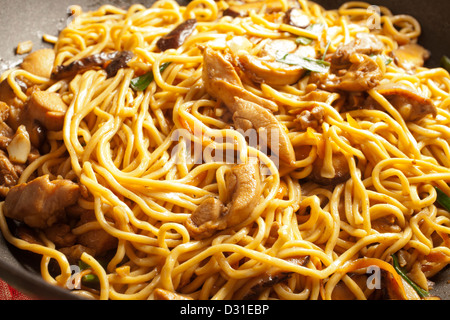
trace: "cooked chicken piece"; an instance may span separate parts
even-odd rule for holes
[[[232,168],[230,173],[226,175],[225,179],[226,187],[229,195],[225,205],[218,199],[212,197],[203,201],[187,220],[185,225],[192,237],[198,240],[208,238],[218,231],[240,224],[248,218],[258,203],[260,199],[261,192],[259,170],[259,162],[255,159],[251,158],[248,163],[236,165]]]
[[[117,238],[112,236],[102,229],[93,230],[80,235],[77,238],[77,242],[85,247],[92,249],[95,252],[94,255],[102,255],[111,250],[117,247]]]
[[[192,298],[184,296],[180,294],[168,291],[163,289],[158,288],[154,290],[154,299],[157,300],[193,300]]]
[[[426,49],[420,45],[416,44],[407,44],[402,46],[401,46],[393,51],[393,56],[394,54],[395,61],[399,66],[408,71],[412,71],[419,67],[423,67],[426,61],[430,56],[430,52]]]
[[[289,163],[295,162],[295,153],[291,142],[284,128],[271,112],[252,102],[237,98],[236,99],[237,110],[233,113],[233,119],[236,126],[237,127],[245,131],[253,128],[259,135],[259,139],[264,142],[279,159]]]
[[[79,244],[75,244],[75,245],[69,247],[65,247],[58,249],[58,250],[66,256],[68,260],[71,265],[78,265],[81,258],[81,255],[85,252],[92,256],[96,256],[94,250],[83,246]]]
[[[27,107],[28,117],[34,119],[38,121],[49,130],[53,131],[57,131],[62,130],[64,122],[64,118],[68,107],[67,106],[58,93],[43,91],[34,91],[31,95]]]
[[[23,102],[19,99],[16,96],[13,90],[6,79],[0,82],[0,101],[6,103],[10,108],[13,107],[21,107],[23,106]],[[22,91],[26,90],[27,86],[21,81],[17,79],[16,80],[21,87]]]
[[[352,63],[349,69],[341,69],[336,72],[338,73],[311,73],[310,82],[316,84],[321,89],[327,90],[332,92],[341,91],[357,92],[366,91],[377,86],[383,77],[382,72],[376,62],[368,56],[363,54],[355,54],[348,59]]]
[[[217,198],[212,197],[203,201],[186,221],[186,226],[191,236],[195,239],[203,239],[207,238],[211,236],[215,233],[220,230],[226,229],[227,226],[226,219],[222,219],[225,212],[225,207],[223,203]]]
[[[61,223],[57,223],[48,228],[44,230],[44,232],[48,239],[54,243],[57,248],[68,247],[75,245],[76,241],[76,236],[71,231],[71,225]]]
[[[241,82],[232,64],[224,58],[221,54],[206,47],[204,51],[204,59],[203,80],[208,93],[212,96],[222,101],[232,113],[236,128],[245,130],[254,129],[260,133],[260,139],[267,139],[266,143],[277,156],[282,160],[288,163],[295,161],[295,155],[293,148],[286,131],[273,114],[266,107],[274,103],[266,99],[255,96],[246,90],[241,86]]]
[[[1,121],[0,122],[0,149],[6,150],[7,147],[11,141],[14,135],[14,132],[5,122]]]
[[[318,184],[327,186],[330,185],[336,185],[342,183],[346,181],[350,178],[350,171],[346,157],[341,153],[333,153],[332,157],[332,161],[333,173],[324,173],[324,159],[318,157],[313,165],[313,169],[309,177],[312,181]]]
[[[368,56],[372,55],[376,55],[382,53],[384,46],[382,42],[374,35],[367,33],[358,33],[353,41],[343,45],[339,46],[336,51],[332,56],[331,61],[331,72],[335,73],[338,70],[345,69],[349,69],[354,62],[350,58],[356,54],[363,54]]]
[[[53,49],[41,49],[29,54],[23,61],[21,65],[21,68],[37,76],[46,78],[50,78],[53,68],[55,57],[55,53]]]
[[[390,83],[388,84],[384,84],[379,86],[374,89],[375,90],[386,98],[399,112],[406,121],[417,121],[427,116],[431,115],[432,117],[436,117],[437,113],[437,108],[430,99],[419,94],[415,91],[403,85]]]
[[[225,181],[229,197],[227,207],[227,226],[234,226],[239,224],[247,219],[259,202],[261,194],[259,162],[256,158],[250,157],[248,163],[236,165],[232,168],[230,172],[226,174]]]
[[[370,56],[382,53],[384,46],[382,42],[374,35],[366,33],[359,33],[354,40],[348,43],[340,46],[332,56],[330,69],[329,73],[313,73],[309,81],[316,84],[320,88],[329,91],[342,91],[357,92],[366,91],[373,88],[378,85],[382,78],[382,73],[376,62]]]
[[[4,212],[5,216],[23,222],[31,227],[44,229],[62,221],[65,217],[64,209],[76,203],[79,197],[79,185],[68,180],[58,180],[50,181],[48,174],[37,178],[27,183],[23,183],[15,186],[10,189],[6,197],[4,204]]]
[[[22,173],[24,169],[22,165],[18,165],[12,164],[7,155],[3,150],[0,150],[0,197],[6,197],[11,187],[15,186]]]
[[[310,110],[305,110],[300,113],[296,118],[294,121],[295,123],[299,124],[300,130],[305,131],[310,127],[318,131],[320,130],[323,122],[325,113],[323,107],[319,106],[315,106]]]
[[[257,96],[245,89],[233,65],[221,54],[207,47],[204,51],[203,81],[208,93],[214,97],[220,100],[234,113],[234,98],[237,96],[245,100],[251,101],[272,111],[278,111],[278,106],[274,102]]]
[[[9,115],[9,107],[5,102],[1,101],[0,102],[0,121],[4,122],[5,121],[8,119]]]
[[[102,255],[112,249],[117,248],[118,239],[112,236],[102,229],[95,229],[97,230],[92,230],[77,236],[77,243],[82,245],[93,250],[95,255]],[[84,211],[81,216],[78,225],[82,225],[89,222],[97,220],[93,211]]]

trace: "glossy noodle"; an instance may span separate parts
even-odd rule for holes
[[[72,21],[55,39],[52,75],[39,75],[22,66],[6,72],[1,79],[14,93],[14,99],[5,103],[13,110],[30,110],[34,105],[41,106],[38,93],[55,93],[63,105],[61,126],[53,128],[59,111],[51,110],[36,118],[46,128],[44,143],[31,149],[16,180],[5,192],[1,208],[1,232],[12,245],[41,255],[41,274],[45,280],[81,296],[96,299],[280,299],[284,300],[422,298],[393,266],[395,257],[412,282],[425,291],[431,290],[429,279],[450,263],[450,213],[437,203],[437,189],[450,196],[450,162],[450,75],[445,69],[424,67],[430,52],[416,44],[422,29],[413,17],[393,14],[387,9],[352,1],[335,10],[326,10],[312,1],[258,1],[249,3],[226,1],[195,0],[184,6],[173,1],[159,0],[149,8],[136,4],[125,10],[107,4],[89,13],[74,5]],[[72,182],[65,195],[78,188],[73,204],[63,203],[62,218],[33,229],[34,241],[19,236],[6,222],[5,216],[22,222],[7,205],[14,189],[46,175],[50,181]],[[69,225],[70,244],[62,246],[45,230],[59,224]],[[96,250],[89,250],[87,238],[101,230],[111,244],[103,252],[96,237]],[[92,285],[72,273],[82,260],[82,276],[93,275],[98,281]],[[171,38],[167,49],[158,41],[178,27],[186,29]],[[103,54],[129,52],[125,62],[109,57],[98,63]],[[83,251],[74,261],[70,252],[81,242]],[[113,62],[121,66],[111,72]]]

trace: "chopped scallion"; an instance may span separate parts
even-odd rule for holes
[[[153,71],[150,71],[145,74],[141,76],[135,78],[131,80],[131,88],[136,91],[144,91],[150,84],[154,79],[154,76]],[[170,64],[170,62],[166,62],[166,63],[161,64],[159,71],[162,73]]]
[[[437,193],[437,203],[438,203],[445,209],[450,212],[450,197],[445,194],[442,190],[437,187],[435,187],[435,189]]]
[[[290,65],[296,65],[301,67],[312,72],[324,73],[328,72],[330,65],[328,62],[321,60],[314,59],[305,57],[301,57],[294,54],[286,53],[278,58],[277,61],[283,63]]]
[[[392,255],[393,261],[393,266],[397,273],[415,290],[421,298],[429,297],[430,296],[429,292],[423,289],[410,279],[406,274],[402,267],[400,267],[397,257],[394,255]]]
[[[296,39],[296,43],[302,45],[306,45],[304,46],[311,44],[313,41],[313,39],[301,36]]]

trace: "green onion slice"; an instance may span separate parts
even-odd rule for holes
[[[136,91],[144,91],[150,84],[154,79],[154,76],[153,71],[150,71],[145,74],[141,76],[132,79],[131,82],[131,88]],[[170,62],[166,62],[166,63],[161,64],[159,71],[162,73],[170,64]]]
[[[396,255],[392,255],[393,261],[393,266],[397,273],[416,291],[421,298],[429,297],[430,296],[429,292],[423,289],[410,279],[406,274],[405,270],[401,267],[400,266],[397,258]]]

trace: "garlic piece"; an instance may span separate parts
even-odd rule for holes
[[[11,141],[7,147],[9,158],[12,162],[23,164],[27,162],[28,157],[31,151],[31,145],[29,133],[27,131],[25,126],[21,125],[17,130]]]

